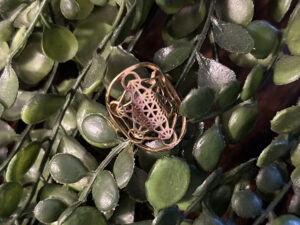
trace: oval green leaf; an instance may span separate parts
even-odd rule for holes
[[[129,146],[129,147],[123,150],[117,157],[113,167],[113,171],[118,187],[122,189],[123,188],[127,185],[130,180],[134,170],[134,165],[135,167],[134,161],[133,146]]]
[[[257,166],[260,167],[264,167],[269,165],[284,155],[288,152],[290,148],[290,144],[288,139],[288,135],[278,135],[261,153],[258,158],[257,162]]]
[[[88,21],[82,23],[75,28],[74,33],[75,36],[78,42],[78,51],[76,54],[76,58],[82,65],[86,65],[88,62],[92,57],[98,46],[106,34],[111,30],[111,26],[105,23],[99,22],[94,22]]]
[[[60,3],[60,9],[63,16],[68,19],[75,19],[79,13],[80,9],[80,7],[77,1],[75,0],[61,0]]]
[[[254,103],[246,104],[241,106],[234,110],[230,117],[228,121],[229,122],[225,121],[224,127],[226,132],[225,133],[227,137],[231,143],[237,143],[241,141],[245,136],[249,134],[252,129],[255,125],[256,120],[258,115],[258,103],[256,102]]]
[[[112,175],[109,171],[105,170],[98,174],[96,179],[93,185],[92,190],[93,199],[97,208],[101,211],[108,211],[113,209],[117,206],[119,199],[119,190],[117,185]]]
[[[44,53],[50,58],[56,61],[61,62],[65,62],[73,58],[76,54],[78,50],[78,43],[75,37],[71,31],[65,27],[59,25],[53,24],[51,24],[51,27],[47,28],[44,29],[42,40],[42,48]]]
[[[213,103],[214,99],[214,92],[211,88],[207,87],[202,87],[204,88],[192,89],[189,93],[184,99],[180,107],[180,113],[185,116],[189,118],[197,118],[202,116],[207,113],[210,109]]]
[[[295,81],[299,79],[300,77],[300,66],[299,62],[300,60],[300,56],[283,56],[283,57],[279,59],[279,60],[275,65],[273,80],[276,85],[282,85],[290,83]]]
[[[154,63],[158,65],[161,69],[163,72],[167,72],[177,67],[183,63],[189,56],[192,50],[193,46],[190,42],[180,42],[175,44],[161,49],[156,52],[153,59]]]
[[[152,223],[152,225],[172,225],[176,224],[183,219],[183,217],[180,212],[178,208],[178,207],[173,206],[162,210],[158,213]]]
[[[109,125],[107,119],[102,116],[98,114],[91,114],[84,118],[84,119],[81,125],[82,127],[83,137],[91,144],[98,147],[108,148],[115,145],[117,142],[117,138],[115,130],[110,126]]]
[[[168,157],[157,160],[152,169],[146,182],[146,190],[147,198],[150,203],[155,209],[155,210],[159,210],[173,205],[179,201],[183,197],[187,190],[190,182],[190,171],[188,165],[182,160],[178,158],[172,157]]]
[[[172,16],[170,20],[167,24],[167,27],[170,31],[171,35],[177,38],[181,38],[185,37],[195,31],[200,25],[203,21],[205,17],[206,11],[206,9],[204,1],[197,1],[197,2],[191,5],[186,6],[183,8],[173,16]]]
[[[16,58],[13,65],[19,78],[25,83],[32,86],[37,84],[45,78],[49,73],[53,67],[54,61],[45,55],[44,54],[41,48],[41,39],[40,34],[32,37],[20,54]]]
[[[63,105],[65,101],[65,97],[53,94],[39,94],[30,99],[30,101],[23,107],[21,115],[21,118],[25,123],[30,124],[36,124],[41,122],[47,119],[52,115],[56,113]]]
[[[254,5],[253,0],[224,0],[220,1],[216,1],[216,10],[217,14],[222,20],[233,23],[242,25],[243,26],[247,26],[252,20],[254,13]]]
[[[167,0],[155,0],[156,4],[166,13],[169,14],[173,14],[179,11],[184,5],[184,1],[180,0],[171,0],[173,1]]]
[[[76,208],[72,214],[61,224],[64,225],[80,225],[84,224],[95,225],[108,225],[105,218],[104,217],[96,208],[88,206],[82,206],[77,208]]]
[[[229,106],[235,102],[240,92],[241,86],[239,81],[232,81],[230,82],[225,84],[224,87],[222,87],[216,96],[215,101],[215,106],[218,108],[223,108],[223,109]]]
[[[31,168],[35,161],[39,153],[42,146],[42,142],[32,142],[25,147],[14,156],[8,165],[7,171],[6,174],[6,180],[9,181],[13,181],[20,182],[27,171]]]
[[[5,122],[1,120],[0,121],[0,147],[2,147],[6,146],[15,140],[17,136],[14,129]]]
[[[278,39],[277,34],[278,36],[278,31],[276,28],[266,21],[262,20],[255,20],[257,21],[252,21],[247,27],[247,29],[254,41],[254,47],[252,51],[251,52],[252,55],[258,59],[263,59],[267,57],[270,54],[274,47],[277,43]]]
[[[0,208],[0,218],[6,218],[10,216],[16,209],[20,201],[22,196],[23,190],[22,186],[18,183],[14,182],[8,182],[1,185],[0,186],[0,203],[1,201]]]
[[[247,190],[243,190],[236,192],[233,196],[231,200],[231,204],[232,208],[237,215],[243,218],[253,218],[262,213],[262,200],[252,191],[248,189]]]
[[[58,219],[61,214],[65,209],[67,206],[61,201],[57,199],[45,199],[47,200],[40,201],[35,207],[33,213],[34,211],[34,215],[37,220],[42,223],[52,223],[58,220]]]
[[[274,0],[269,2],[269,14],[276,22],[280,22],[283,18],[289,9],[291,4],[292,0]]]
[[[4,105],[6,108],[10,108],[13,104],[14,103],[17,96],[18,91],[19,87],[19,82],[15,72],[10,64],[8,64],[4,69],[0,77],[0,103]]]
[[[97,160],[94,157],[94,156],[89,153],[77,140],[72,137],[68,136],[63,136],[59,144],[57,151],[60,153],[65,153],[70,154],[76,157],[81,160],[86,167],[90,170],[94,170],[97,168],[98,164]]]
[[[246,29],[239,25],[231,23],[224,22],[220,20],[214,19],[213,20],[213,34],[216,42],[219,46],[227,51],[240,54],[241,53],[245,54],[248,53],[253,49],[254,45],[254,41]]]
[[[256,65],[256,66],[252,68],[252,69],[248,75],[244,84],[243,89],[241,94],[241,98],[244,102],[245,101],[252,97],[258,90],[264,78],[264,70],[262,66],[260,65]]]
[[[221,155],[225,147],[225,144],[224,139],[219,128],[215,125],[213,126],[207,130],[205,132],[195,143],[193,149],[193,155],[199,167],[205,171],[212,171],[217,165],[221,157]]]
[[[289,225],[291,224],[296,225],[300,225],[300,218],[295,216],[296,215],[285,214],[287,215],[282,215],[278,217],[272,221],[272,225]]]
[[[71,190],[67,187],[62,185],[51,183],[52,184],[47,183],[49,184],[45,184],[40,190],[38,194],[38,200],[41,201],[45,200],[46,199],[57,199],[63,202],[67,205],[70,205],[78,199],[78,197],[76,193]]]
[[[9,55],[10,51],[8,44],[5,42],[0,42],[0,70],[2,70],[5,66],[7,62],[7,59]]]
[[[300,115],[300,106],[292,106],[277,112],[273,119],[271,121],[271,130],[277,133],[288,133],[292,132],[296,130],[300,127],[300,119],[299,121]]]
[[[258,174],[256,178],[256,184],[259,190],[265,193],[274,193],[275,191],[280,189],[284,184],[284,180],[281,173],[276,164],[271,164],[270,166],[264,167],[260,169]]]
[[[86,168],[80,160],[72,155],[68,154],[59,153],[54,156],[51,160],[49,164],[50,166],[49,170],[51,175],[53,179],[60,183],[74,183],[78,181],[82,178],[86,176],[87,176],[88,169]]]

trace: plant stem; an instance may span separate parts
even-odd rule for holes
[[[254,225],[258,225],[262,223],[269,214],[270,213],[272,212],[277,205],[282,199],[284,196],[289,190],[292,186],[292,182],[290,180],[282,189],[280,192],[269,205],[265,211],[265,212],[260,215],[255,221],[253,224]]]
[[[210,5],[207,17],[205,23],[204,27],[203,27],[202,31],[198,36],[196,45],[193,51],[188,60],[188,61],[175,85],[175,88],[179,88],[178,87],[180,83],[185,77],[190,70],[193,65],[195,61],[196,52],[199,51],[206,37],[209,27],[210,27],[211,17],[213,13],[215,4],[215,0],[212,0],[210,4]]]
[[[16,153],[20,150],[24,143],[31,130],[33,127],[33,125],[28,125],[23,132],[22,136],[21,137],[20,141],[17,142],[11,152],[6,159],[2,163],[0,166],[0,173],[2,173],[6,168],[13,157]]]
[[[118,155],[122,150],[129,146],[130,142],[129,140],[122,142],[111,150],[104,160],[101,163],[95,171],[90,180],[88,184],[85,188],[81,193],[79,197],[79,201],[83,204],[86,200],[91,190],[92,186],[95,181],[96,178],[104,169],[111,161],[114,157]]]
[[[197,187],[197,188],[193,194],[194,198],[192,202],[184,213],[184,217],[188,216],[192,211],[197,204],[201,201],[202,201],[205,196],[211,189],[211,188],[216,181],[221,175],[222,173],[222,169],[220,168],[218,168],[207,177],[201,185]]]

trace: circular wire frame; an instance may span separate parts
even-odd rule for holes
[[[106,106],[112,120],[124,135],[140,148],[146,150],[155,152],[167,150],[174,148],[181,140],[185,134],[186,124],[186,118],[178,113],[181,102],[174,88],[159,68],[152,63],[142,62],[129,67],[124,70],[115,77],[107,88],[106,97]],[[112,89],[117,87],[122,87],[123,91],[120,97],[116,99],[111,99],[111,93]],[[150,77],[144,78],[137,73],[143,71],[151,71]],[[153,140],[160,144],[152,144]]]

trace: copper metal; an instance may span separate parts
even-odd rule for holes
[[[164,75],[160,69],[151,63],[144,62],[129,67],[116,76],[107,89],[106,96],[106,105],[109,113],[113,121],[125,136],[141,148],[150,151],[162,151],[170,149],[177,145],[184,136],[186,125],[186,118],[178,114],[178,112],[181,102],[174,88]],[[124,91],[118,99],[112,100],[110,96],[112,89],[121,86]],[[143,78],[137,73],[142,69],[152,72],[149,78]],[[153,147],[150,141],[160,141],[160,147]],[[180,130],[177,134],[175,126],[178,125]]]

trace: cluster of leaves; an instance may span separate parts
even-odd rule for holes
[[[273,80],[276,85],[284,85],[296,81],[300,76],[300,2],[296,6],[285,29],[280,32],[267,21],[257,20],[253,22],[254,5],[252,0],[228,0],[216,1],[192,0],[188,1],[176,0],[80,0],[0,0],[0,14],[3,19],[0,23],[0,148],[0,171],[5,181],[0,187],[0,224],[52,224],[75,225],[79,224],[100,225],[110,224],[161,225],[190,224],[233,225],[237,218],[256,218],[254,224],[260,224],[267,219],[273,225],[300,224],[300,169],[300,104],[279,111],[271,121],[271,130],[278,134],[256,159],[251,159],[226,172],[216,168],[227,144],[240,143],[252,130],[258,115],[258,90],[267,75],[274,71]],[[138,149],[118,132],[111,122],[103,101],[104,90],[118,73],[129,66],[139,62],[134,50],[136,44],[142,36],[158,7],[169,15],[161,33],[165,46],[154,53],[153,62],[165,72],[183,99],[179,113],[187,117],[189,122],[185,139],[177,146],[169,151],[154,153]],[[219,62],[218,47],[227,51],[232,62],[239,66],[252,68],[243,86],[236,78],[235,72]],[[278,23],[290,8],[291,0],[275,0],[270,3],[270,16]],[[156,219],[135,222],[135,207],[137,202],[147,202]],[[274,209],[293,184],[294,194],[288,206],[288,214],[276,217]],[[65,66],[67,61],[72,61],[80,71],[71,78],[67,77],[57,78],[59,68]],[[205,38],[209,39],[215,59],[206,58],[199,52]],[[18,121],[19,127],[26,126],[19,135],[10,125],[9,121]],[[215,118],[215,122],[208,130],[203,130],[203,122]],[[119,96],[121,89],[115,86],[110,94],[115,98]],[[192,212],[199,216],[195,220],[187,219]],[[258,175],[252,173],[255,163],[259,170]],[[96,152],[101,152],[101,159],[95,159]],[[224,220],[220,218],[226,211],[228,216]],[[289,49],[289,54],[283,53],[285,47]],[[150,144],[160,145],[158,140]],[[253,175],[256,184],[253,190]],[[6,156],[9,147],[11,152]]]

